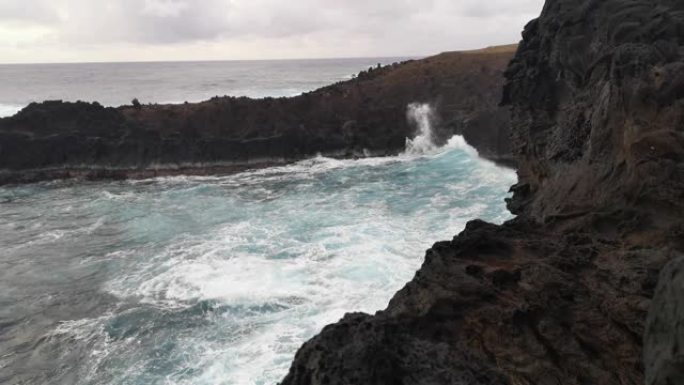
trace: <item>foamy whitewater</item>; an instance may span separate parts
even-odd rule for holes
[[[445,148],[436,148],[431,141],[429,105],[409,106],[407,117],[415,123],[417,136],[407,141],[407,153],[397,157],[339,160],[320,157],[286,166],[217,177],[179,177],[119,182],[54,182],[0,188],[0,384],[263,384],[275,384],[284,377],[297,349],[326,325],[353,311],[373,312],[385,308],[392,295],[411,279],[423,260],[425,250],[437,241],[451,239],[474,217],[500,223],[510,217],[503,204],[507,189],[515,180],[515,173],[480,159],[461,137],[454,137]]]
[[[4,247],[0,263],[0,315],[3,325],[0,347],[0,380],[36,384],[274,384],[284,376],[298,347],[327,324],[336,321],[349,311],[373,312],[384,308],[391,296],[409,280],[421,264],[426,249],[435,241],[452,238],[473,217],[500,222],[510,217],[503,205],[506,188],[514,182],[514,173],[477,158],[457,138],[439,154],[356,160],[313,159],[288,166],[214,178],[186,177],[112,183],[49,183],[0,189],[0,241]]]

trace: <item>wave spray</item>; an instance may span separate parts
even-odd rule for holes
[[[414,139],[407,138],[405,150],[407,154],[424,154],[432,152],[437,149],[433,139],[432,124],[434,117],[434,112],[432,108],[429,104],[412,103],[407,106],[407,118],[410,124],[417,128],[417,134]]]

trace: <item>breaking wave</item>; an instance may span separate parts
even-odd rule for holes
[[[353,160],[339,160],[320,157],[288,165],[227,176],[158,178],[153,180],[72,184],[67,182],[0,188],[0,243],[4,245],[0,273],[0,301],[7,315],[0,350],[11,354],[0,357],[1,379],[13,378],[35,384],[273,384],[281,380],[301,344],[349,311],[374,312],[385,307],[391,296],[415,274],[432,242],[453,237],[475,216],[498,223],[511,217],[504,207],[505,190],[515,181],[515,174],[478,158],[476,152],[459,137],[452,138],[445,147],[437,148],[429,141],[429,107],[413,107],[417,125],[426,124],[402,156]],[[20,321],[40,312],[40,321],[28,324]],[[30,352],[20,346],[34,346]]]

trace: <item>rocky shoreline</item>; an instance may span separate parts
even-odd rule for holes
[[[429,103],[435,111],[434,130],[436,144],[443,143],[454,134],[461,134],[485,157],[508,166],[514,165],[509,140],[510,117],[507,108],[498,106],[504,81],[503,72],[514,53],[515,45],[475,51],[445,53],[432,57],[362,71],[355,78],[294,97],[254,99],[243,97],[217,97],[205,102],[176,105],[136,105],[108,108],[96,103],[51,101],[31,104],[13,117],[0,119],[0,184],[21,183],[63,178],[96,179],[141,178],[185,174],[221,174],[293,162],[319,154],[341,158],[394,155],[404,151],[407,137],[412,137],[416,130],[406,118],[409,103]]]
[[[683,318],[681,260],[684,253],[684,12],[684,2],[668,0],[548,0],[539,18],[526,25],[521,44],[506,73],[504,102],[512,108],[513,143],[519,166],[519,181],[507,206],[518,218],[499,226],[473,220],[454,240],[434,244],[413,280],[395,295],[386,309],[373,315],[350,313],[301,347],[282,385],[388,384],[577,385],[663,385],[684,383],[681,322]]]

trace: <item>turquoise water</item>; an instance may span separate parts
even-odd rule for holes
[[[390,297],[410,279],[422,263],[425,250],[435,242],[452,238],[474,217],[500,223],[510,217],[502,202],[510,185],[515,182],[515,173],[480,159],[457,137],[447,147],[430,154],[358,160],[314,159],[287,166],[220,177],[179,177],[137,181],[85,183],[55,182],[0,189],[0,384],[274,384],[284,376],[299,345],[350,311],[374,312],[385,307]]]

